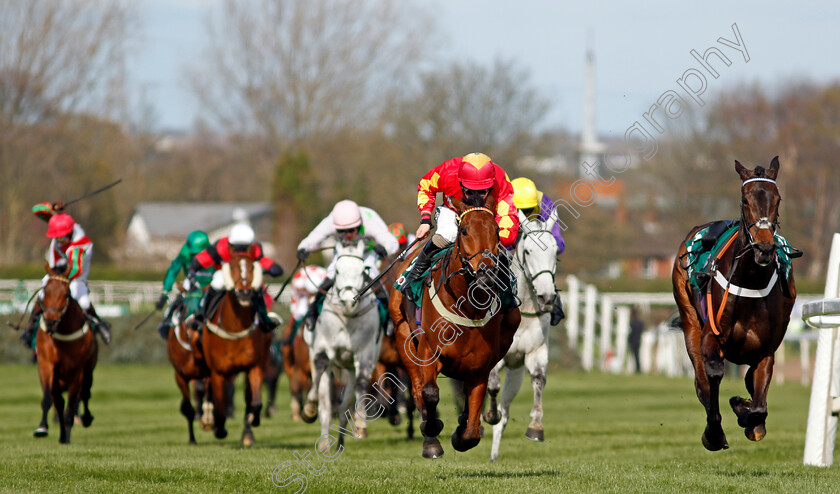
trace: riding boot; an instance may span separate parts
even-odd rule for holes
[[[305,325],[306,330],[310,331],[314,330],[318,315],[325,299],[328,291],[333,286],[335,281],[334,279],[326,278],[318,288],[318,292],[312,302],[309,306],[302,325]]]
[[[266,305],[264,294],[262,290],[254,290],[252,297],[252,303],[256,312],[259,325],[261,330],[266,333],[273,331],[278,325],[278,323],[269,317]]]
[[[24,345],[29,349],[33,349],[34,347],[35,335],[43,309],[40,302],[36,302],[33,306],[27,325],[20,337]]]
[[[110,324],[98,316],[92,303],[87,310],[87,317],[93,327],[94,331],[98,332],[105,344],[109,346],[111,339]]]
[[[424,274],[431,266],[433,256],[443,248],[436,245],[433,240],[426,241],[426,243],[414,262],[414,266],[408,275],[403,285],[405,290],[404,294],[407,298],[416,304],[420,301],[414,301],[412,291],[409,286]]]
[[[375,292],[375,296],[379,303],[380,323],[380,328],[381,334],[386,334],[389,317],[388,316],[389,296],[384,286],[381,283]]]
[[[179,293],[175,299],[170,304],[165,312],[163,319],[157,330],[161,337],[165,340],[168,338],[169,331],[172,326],[171,321],[175,311],[179,309],[184,300],[183,295]]]
[[[210,286],[209,285],[202,301],[201,305],[194,318],[192,324],[193,330],[199,330],[204,323],[211,318],[226,292],[223,290],[217,290]]]
[[[557,293],[554,301],[551,313],[550,325],[553,326],[559,324],[566,316],[563,310],[562,301],[560,297],[559,293]]]

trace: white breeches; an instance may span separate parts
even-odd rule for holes
[[[458,231],[458,222],[456,213],[450,209],[444,206],[438,206],[435,212],[436,234],[441,236],[449,243],[454,243],[457,237]]]
[[[87,311],[90,307],[89,288],[87,284],[87,280],[80,277],[70,281],[69,285],[71,296],[79,305],[83,310]],[[44,287],[49,279],[49,275],[45,275],[42,279],[42,288]],[[39,295],[39,299],[43,300],[43,290]]]

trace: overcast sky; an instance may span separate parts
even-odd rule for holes
[[[682,96],[688,104],[697,105],[677,82],[689,69],[697,69],[708,82],[701,100],[708,101],[723,89],[757,81],[772,89],[792,80],[833,81],[840,79],[837,49],[840,44],[840,1],[786,2],[783,6],[769,7],[768,2],[746,1],[679,2],[660,0],[639,2],[607,1],[572,2],[551,0],[412,0],[432,12],[444,41],[437,57],[441,60],[472,60],[488,64],[498,57],[512,58],[531,72],[532,82],[554,105],[544,124],[579,131],[583,120],[584,66],[586,47],[592,44],[596,59],[597,124],[600,135],[621,135],[669,89]],[[142,14],[143,36],[129,65],[135,103],[144,100],[154,108],[158,129],[187,129],[196,117],[196,107],[184,82],[183,65],[199,56],[204,37],[203,18],[219,4],[219,0],[139,0],[138,5]],[[692,49],[703,55],[711,47],[717,47],[732,64],[728,66],[712,55],[709,65],[720,74],[715,80],[690,53]],[[736,24],[750,61],[740,50],[725,45],[725,41],[738,41],[731,25]],[[689,76],[684,82],[693,88],[701,85],[700,79]]]

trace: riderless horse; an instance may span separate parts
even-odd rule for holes
[[[793,272],[787,272],[779,258],[800,256],[801,252],[789,247],[778,235],[780,195],[776,180],[780,164],[776,156],[767,169],[757,165],[752,171],[735,160],[735,168],[741,179],[741,213],[737,231],[723,248],[717,251],[706,273],[705,291],[692,286],[688,269],[693,267],[686,261],[689,252],[688,243],[697,233],[713,224],[705,224],[692,229],[681,246],[672,273],[675,299],[679,309],[687,350],[695,371],[695,385],[698,398],[706,409],[707,425],[702,437],[703,446],[712,451],[729,448],[722,426],[718,400],[721,379],[724,374],[724,359],[736,364],[749,365],[744,382],[751,398],[731,397],[730,404],[747,438],[754,441],[760,440],[766,435],[767,395],[773,371],[775,352],[784,338],[796,294]]]
[[[85,410],[80,419],[84,427],[90,426],[94,418],[88,409],[94,369],[97,362],[98,352],[97,342],[84,311],[70,294],[69,265],[65,265],[62,271],[45,264],[49,279],[43,288],[43,298],[40,302],[44,308],[36,338],[36,348],[39,376],[43,394],[41,423],[34,433],[35,437],[45,437],[48,433],[47,415],[53,404],[60,419],[60,443],[69,443],[71,430],[80,399]],[[64,392],[69,393],[65,408]]]
[[[529,372],[534,393],[530,424],[525,434],[527,438],[540,442],[544,440],[542,397],[546,381],[546,369],[548,361],[548,347],[551,309],[556,296],[554,278],[557,265],[558,247],[551,232],[557,217],[553,214],[546,222],[536,219],[521,220],[513,271],[517,279],[518,295],[521,299],[520,308],[522,319],[511,346],[506,355],[491,372],[488,387],[490,402],[485,418],[488,423],[494,423],[491,453],[491,461],[498,460],[501,437],[509,418],[509,408],[520,388],[526,367]],[[499,408],[497,406],[497,397],[501,384],[499,373],[503,367],[507,369]]]
[[[349,375],[339,413],[339,424],[343,430],[350,420],[354,437],[367,437],[366,421],[367,417],[359,408],[366,410],[367,406],[362,399],[367,393],[369,382],[380,351],[379,333],[379,319],[376,297],[369,290],[356,301],[355,297],[370,280],[363,259],[365,248],[364,240],[360,240],[347,246],[340,242],[336,246],[335,283],[326,296],[322,312],[317,321],[314,333],[308,331],[306,336],[310,351],[310,360],[312,367],[312,385],[301,418],[307,422],[314,422],[316,415],[320,420],[322,437],[326,437],[330,428],[331,410],[329,367],[346,369]],[[339,434],[339,445],[343,444],[344,434]],[[358,403],[354,415],[350,410]]]
[[[220,440],[227,436],[225,425],[228,394],[224,385],[242,371],[246,373],[244,425],[241,443],[246,446],[253,444],[254,438],[251,427],[260,426],[260,414],[262,407],[261,391],[265,361],[268,356],[271,334],[263,331],[256,322],[256,312],[251,302],[254,291],[262,288],[262,270],[259,263],[253,261],[253,245],[245,253],[232,252],[230,262],[221,266],[227,290],[218,307],[207,319],[202,338],[202,353],[210,372],[210,382],[213,399],[214,435]]]
[[[467,405],[459,417],[459,425],[451,436],[452,446],[459,451],[465,451],[479,444],[481,412],[490,372],[508,351],[520,321],[520,313],[516,307],[504,315],[498,294],[506,288],[498,284],[507,277],[500,268],[504,265],[500,258],[498,226],[495,220],[494,201],[491,197],[485,206],[474,207],[453,198],[452,203],[459,215],[459,227],[454,246],[444,257],[442,263],[430,273],[430,286],[424,287],[418,325],[415,307],[399,291],[393,294],[388,307],[395,323],[398,347],[410,375],[414,400],[421,413],[421,431],[424,436],[423,457],[436,459],[444,454],[438,437],[444,424],[436,417],[439,400],[438,373],[463,381]],[[415,257],[416,253],[403,263],[403,271]]]

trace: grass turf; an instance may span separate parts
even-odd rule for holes
[[[170,368],[164,366],[102,365],[95,372],[91,410],[96,418],[90,429],[74,426],[71,445],[58,445],[58,425],[51,423],[49,438],[35,439],[31,435],[40,418],[40,397],[34,365],[0,365],[0,465],[0,491],[9,492],[265,492],[294,492],[304,487],[306,492],[680,492],[840,492],[840,472],[836,467],[824,469],[802,466],[802,459],[809,390],[797,383],[772,384],[769,400],[768,436],[758,444],[747,441],[726,403],[730,395],[745,393],[741,379],[723,380],[724,427],[731,449],[714,453],[706,451],[699,440],[706,420],[690,379],[672,379],[660,376],[619,376],[557,371],[549,373],[544,405],[545,443],[535,443],[524,438],[532,394],[527,378],[513,408],[497,463],[489,464],[490,426],[480,445],[467,453],[456,453],[448,440],[456,421],[448,382],[442,381],[443,458],[429,461],[421,457],[422,438],[406,442],[404,424],[394,429],[384,418],[370,423],[368,439],[347,439],[344,452],[329,463],[316,458],[314,446],[320,432],[317,424],[294,423],[289,419],[287,385],[283,377],[278,403],[279,413],[254,430],[258,442],[247,450],[239,446],[243,394],[237,389],[235,418],[228,422],[229,437],[221,442],[196,427],[198,446],[187,446],[186,420],[178,412],[179,397]],[[272,472],[286,462],[274,479],[279,483],[290,477],[297,478],[281,489],[272,482]],[[308,455],[312,471],[296,463],[296,455]]]

